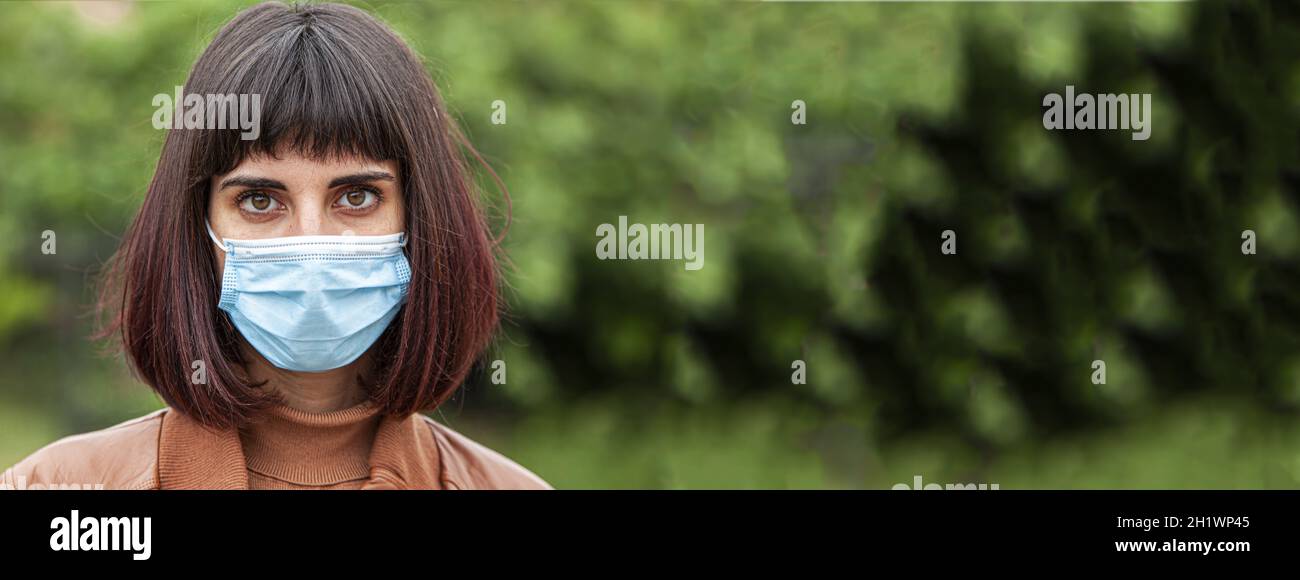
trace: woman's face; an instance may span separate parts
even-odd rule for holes
[[[227,174],[214,176],[211,181],[208,209],[210,225],[218,237],[244,240],[307,235],[382,235],[402,232],[405,228],[403,190],[396,162],[354,158],[324,161],[312,160],[297,154],[284,154],[276,158],[265,156],[249,157]],[[218,251],[218,271],[224,269],[225,253]]]

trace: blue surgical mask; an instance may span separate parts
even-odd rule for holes
[[[342,367],[356,360],[374,343],[393,320],[406,297],[411,270],[403,251],[406,241],[405,233],[379,236],[306,236],[248,240],[218,239],[209,224],[207,233],[226,254],[219,305],[248,343],[274,366],[291,371],[320,372]]]

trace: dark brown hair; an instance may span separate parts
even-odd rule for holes
[[[446,113],[440,97],[420,59],[385,25],[357,8],[334,4],[298,5],[267,3],[244,10],[224,26],[197,60],[184,86],[185,94],[261,94],[260,136],[242,141],[239,130],[169,130],[144,202],[112,261],[99,300],[103,337],[119,336],[133,370],[172,407],[211,427],[238,426],[272,399],[244,373],[238,333],[217,307],[220,277],[205,224],[210,178],[231,170],[249,155],[275,155],[287,149],[317,159],[351,155],[399,162],[404,190],[408,257],[413,274],[404,308],[372,349],[373,365],[366,382],[369,397],[388,414],[400,416],[436,407],[454,392],[495,330],[498,319],[497,273],[493,246],[461,149],[481,160]],[[191,384],[194,361],[205,363],[207,384]]]

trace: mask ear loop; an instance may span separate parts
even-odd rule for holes
[[[207,232],[214,243],[225,253],[229,253],[229,248],[226,244],[219,240],[215,233],[211,227],[209,221],[205,219],[205,224]]]
[[[235,288],[236,276],[234,272],[231,268],[231,261],[228,257],[225,270],[221,273],[222,277],[221,293],[219,299],[218,308],[229,311],[234,305],[237,294],[237,289]],[[231,250],[230,245],[219,240],[212,228],[209,221],[205,218],[205,226],[210,237],[214,243],[225,253],[229,255]]]

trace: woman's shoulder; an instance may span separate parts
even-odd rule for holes
[[[155,489],[159,488],[158,469],[159,441],[164,417],[171,409],[165,408],[103,429],[61,438],[39,449],[0,474],[0,489]],[[462,489],[554,489],[548,483],[529,470],[501,454],[424,415],[420,415],[436,444],[445,484]]]
[[[0,489],[152,489],[157,487],[157,471],[158,441],[163,415],[169,410],[165,408],[103,429],[61,438],[35,451],[0,475]]]
[[[424,415],[420,415],[432,431],[439,447],[442,466],[447,482],[461,489],[549,490],[554,488],[534,473],[501,454]]]

